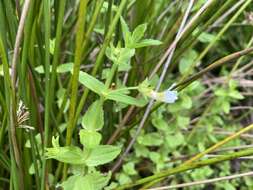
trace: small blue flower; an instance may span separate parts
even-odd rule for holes
[[[167,90],[163,92],[164,94],[164,102],[169,103],[173,103],[178,99],[177,95],[177,91],[172,91],[168,89],[169,90]]]
[[[176,84],[173,84],[166,90],[162,92],[157,92],[151,89],[151,88],[148,81],[146,79],[144,82],[139,85],[139,91],[145,96],[153,99],[157,101],[168,103],[173,103],[178,99],[178,95],[177,91],[172,90],[175,85]]]
[[[164,102],[167,103],[174,103],[177,99],[177,93],[176,91],[172,91],[168,89],[162,92],[156,92],[152,90],[148,93],[146,95],[158,101]]]

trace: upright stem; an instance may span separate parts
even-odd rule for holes
[[[26,0],[24,4],[20,20],[16,37],[15,41],[14,52],[11,67],[11,88],[12,94],[11,92],[10,111],[10,132],[13,148],[14,153],[17,166],[18,166],[19,178],[19,182],[20,187],[19,187],[21,190],[24,189],[24,178],[22,161],[21,153],[19,149],[19,146],[17,142],[16,131],[16,127],[18,127],[17,120],[16,105],[17,107],[16,92],[16,83],[17,67],[19,54],[19,50],[23,35],[23,33],[25,22],[28,12],[30,4],[30,0]]]
[[[111,39],[114,32],[116,26],[123,10],[126,5],[126,4],[128,0],[122,0],[120,4],[116,14],[113,19],[111,24],[108,30],[108,32],[105,38],[104,42],[98,55],[93,69],[92,71],[92,75],[95,76],[97,72],[99,67],[102,63],[104,57],[105,51],[110,42]],[[77,108],[75,122],[76,122],[78,118],[77,117],[81,112],[84,105],[89,92],[90,91],[86,88],[82,96],[79,104]]]
[[[45,72],[45,87],[46,85],[45,94],[45,101],[44,130],[45,135],[44,140],[43,155],[44,153],[44,149],[48,146],[49,136],[49,130],[50,104],[50,17],[50,0],[43,0],[44,22],[45,32],[44,36],[45,44],[45,66],[44,64]],[[41,184],[41,190],[44,190],[46,185],[47,166],[47,162],[46,159],[43,159],[42,166],[42,170],[41,175],[42,179]]]
[[[76,107],[78,87],[78,81],[80,68],[82,53],[82,46],[84,34],[84,27],[85,21],[86,11],[88,0],[83,0],[81,1],[80,2],[79,13],[78,17],[77,26],[76,45],[75,52],[74,66],[73,75],[71,81],[71,88],[72,86],[71,93],[70,106],[69,117],[69,121],[67,127],[67,133],[66,144],[67,146],[71,144],[73,130],[75,126],[75,117]],[[63,178],[65,179],[67,176],[67,165],[65,165],[64,170],[64,174]]]

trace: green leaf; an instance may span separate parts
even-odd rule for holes
[[[181,105],[182,107],[186,109],[190,109],[192,106],[192,101],[190,97],[188,95],[184,94],[181,99],[182,100]]]
[[[104,115],[102,101],[98,100],[94,102],[93,102],[91,106],[88,109],[82,119],[82,127],[85,129],[93,131],[95,130],[99,130],[103,127],[104,123]]]
[[[141,144],[135,144],[134,147],[136,156],[139,157],[148,157],[149,153],[149,149],[145,146]]]
[[[140,42],[132,44],[131,47],[132,48],[140,48],[148,46],[152,46],[161,45],[162,43],[161,41],[152,39],[145,39],[141,41]]]
[[[155,118],[151,118],[153,119],[151,120],[153,125],[155,125],[153,126],[159,130],[166,131],[169,129],[168,124],[163,118],[154,117]]]
[[[183,74],[189,70],[191,68],[195,61],[198,55],[196,51],[192,50],[190,50],[186,52],[180,60],[179,65],[179,70],[181,74]]]
[[[50,54],[54,55],[52,54],[54,54],[55,46],[55,38],[51,40],[50,38]]]
[[[121,151],[119,147],[110,145],[98,145],[97,147],[89,151],[89,155],[85,162],[87,166],[96,166],[104,164],[109,162],[116,158],[117,156],[120,152]]]
[[[221,105],[224,112],[224,113],[228,114],[230,111],[230,102],[225,100],[221,103],[223,104]]]
[[[189,117],[181,116],[177,116],[176,120],[177,118],[177,122],[178,126],[180,126],[182,128],[187,128],[190,122],[190,118]]]
[[[71,62],[67,63],[65,63],[58,66],[57,69],[57,73],[61,73],[72,72],[73,68],[73,63]]]
[[[133,57],[135,53],[135,50],[133,49],[125,48],[121,48],[120,51],[118,59],[116,64],[120,65],[123,64],[129,64],[131,57]]]
[[[59,136],[55,137],[52,137],[52,143],[53,147],[60,147],[59,142]]]
[[[80,187],[81,184],[79,183],[82,183],[83,180],[84,182],[84,177],[80,175],[74,175],[69,177],[67,177],[69,178],[60,185],[64,190],[76,190],[80,189],[81,185]]]
[[[81,71],[80,70],[79,77],[79,82],[92,91],[100,95],[101,95],[106,92],[106,88],[104,84],[97,79],[90,75],[85,72]]]
[[[229,96],[236,99],[243,99],[244,98],[239,91],[235,90],[233,90],[229,92]]]
[[[111,175],[110,173],[106,176],[101,174],[98,172],[92,172],[94,173],[90,173],[84,176],[80,175],[75,175],[71,176],[65,181],[60,185],[64,190],[102,190],[108,183],[110,179]]]
[[[163,141],[160,134],[155,132],[151,133],[149,133],[138,137],[137,141],[139,141],[137,142],[146,146],[160,146],[163,142]]]
[[[137,173],[136,169],[135,171],[135,166],[133,162],[130,162],[123,165],[123,170],[126,174],[131,175],[136,175]]]
[[[143,38],[145,32],[147,28],[147,24],[145,23],[146,24],[142,24],[136,27],[134,31],[133,30],[132,38],[135,43],[137,42],[142,38]]]
[[[128,27],[124,19],[123,18],[123,17],[120,18],[121,24],[121,25],[123,36],[126,46],[127,48],[127,43],[128,45],[131,41],[131,32],[130,32]]]
[[[89,149],[94,148],[99,145],[102,138],[101,134],[95,131],[93,131],[81,129],[79,133],[80,139],[80,141],[85,148]]]
[[[198,39],[200,42],[205,43],[210,43],[215,40],[215,35],[204,32],[203,32],[199,35]]]
[[[41,64],[40,66],[35,67],[35,71],[39,73],[40,74],[44,74],[45,73],[44,68]],[[52,68],[51,64],[50,67],[50,73],[52,69]]]
[[[93,189],[86,189],[89,190],[102,190],[108,183],[111,177],[111,173],[110,173],[107,175],[103,175],[98,172],[92,172],[94,173],[89,173],[89,174],[85,176],[85,178],[89,183],[92,188]]]
[[[202,180],[206,179],[211,176],[214,172],[209,166],[205,166],[207,167],[203,167],[197,170],[194,170],[194,171],[190,173],[191,177],[195,180]]]
[[[135,49],[123,48],[116,47],[118,48],[116,48],[112,45],[106,49],[106,56],[115,64],[116,64],[120,67],[130,67],[130,63],[131,57],[133,57],[135,53]]]
[[[47,159],[55,159],[61,162],[72,164],[84,164],[86,160],[87,156],[80,148],[73,146],[67,146],[63,147],[60,147],[46,148],[46,152],[45,154]]]
[[[111,91],[107,94],[106,99],[108,99],[113,100],[117,102],[125,103],[126,104],[133,105],[141,107],[145,105],[146,103],[147,102],[143,99],[140,99],[134,98],[123,93],[118,91]]]
[[[73,68],[73,63],[71,62],[69,63],[65,63],[58,66],[56,71],[57,73],[61,73],[72,72]],[[35,71],[39,73],[39,74],[43,74],[45,73],[44,68],[41,64],[39,67],[38,65],[35,69]],[[51,64],[49,68],[50,72],[52,71],[52,66]]]
[[[183,144],[185,139],[184,140],[184,136],[180,133],[176,133],[178,134],[168,135],[167,133],[165,140],[166,138],[166,142],[169,147],[173,149]]]
[[[3,76],[4,75],[3,70],[3,66],[4,65],[0,64],[0,76]]]

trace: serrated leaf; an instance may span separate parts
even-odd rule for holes
[[[121,151],[119,147],[114,146],[110,145],[98,145],[97,147],[91,150],[90,149],[89,155],[85,162],[86,165],[89,166],[95,166],[102,165],[111,161],[117,157],[117,156],[120,152]]]
[[[132,44],[131,47],[132,48],[140,48],[148,46],[152,46],[161,45],[162,43],[161,41],[152,39],[145,39],[141,41],[140,42]]]
[[[106,92],[106,88],[104,84],[94,77],[85,72],[81,71],[80,70],[79,77],[79,82],[92,91],[100,95],[104,94],[102,93],[105,92]]]
[[[82,129],[82,131],[81,129],[79,133],[80,139],[80,141],[85,148],[89,149],[94,148],[99,145],[102,138],[101,134],[95,131],[86,130]]]
[[[93,102],[91,106],[88,109],[82,119],[82,126],[83,128],[88,130],[95,131],[99,130],[103,127],[104,123],[104,115],[102,102],[100,100],[96,100],[98,101]]]
[[[125,94],[121,92],[115,91],[111,91],[107,94],[106,98],[112,100],[113,100],[117,102],[125,103],[126,104],[133,105],[141,107],[145,105],[146,103],[147,102],[143,99],[140,99],[134,98]]]
[[[146,24],[142,24],[136,27],[134,31],[133,30],[132,38],[134,42],[138,42],[141,38],[143,38],[145,32],[147,28],[147,24],[145,23]]]
[[[86,160],[87,155],[79,148],[74,146],[67,146],[63,147],[60,147],[46,148],[46,152],[45,154],[47,159],[55,159],[61,162],[72,164],[84,164]]]

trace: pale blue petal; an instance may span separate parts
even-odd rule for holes
[[[165,91],[164,92],[164,102],[169,103],[173,103],[178,99],[177,95],[177,91],[173,91],[167,90]]]

